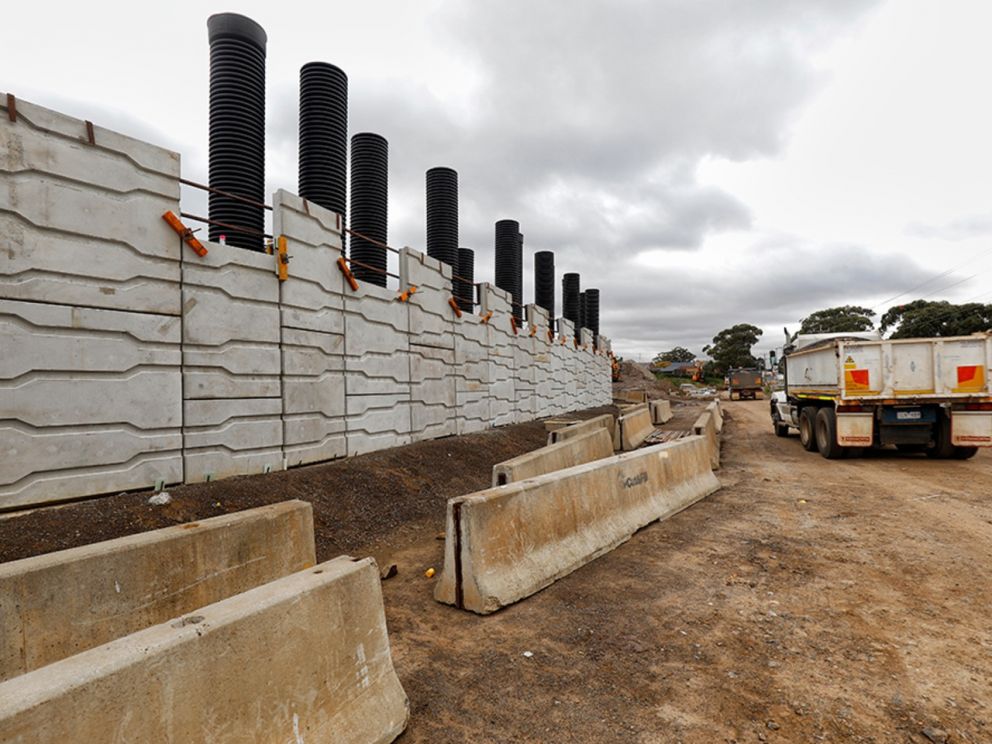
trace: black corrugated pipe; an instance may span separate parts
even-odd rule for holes
[[[233,13],[211,15],[207,20],[210,51],[209,133],[209,186],[262,204],[264,200],[265,118],[265,64],[267,36],[260,25],[245,16]],[[209,196],[209,219],[240,227],[258,234],[248,234],[215,225],[209,225],[209,239],[216,242],[223,234],[230,245],[263,252],[264,215],[262,206],[255,206],[211,192]]]
[[[382,136],[372,133],[356,133],[351,140],[351,163],[350,226],[352,230],[380,243],[387,244],[388,200],[388,142]],[[353,234],[350,238],[350,257],[360,263],[375,267],[378,271],[354,264],[350,268],[357,279],[386,287],[387,249]]]
[[[562,278],[562,317],[573,322],[578,330],[579,314],[580,276],[578,273],[565,273]]]
[[[299,152],[299,195],[342,216],[342,225],[346,225],[348,100],[348,77],[340,68],[325,62],[309,62],[300,69]]]
[[[453,287],[455,295],[461,310],[470,313],[474,311],[474,251],[467,248],[458,248],[458,263],[455,273],[462,279],[455,279]]]
[[[445,167],[435,167],[426,172],[426,242],[428,255],[447,264],[457,271],[458,261],[458,176],[455,170]]]
[[[495,283],[497,287],[510,293],[512,301],[516,302],[516,258],[521,245],[521,239],[518,221],[505,219],[495,222]]]
[[[514,314],[517,320],[522,323],[524,319],[523,296],[523,250],[524,236],[521,232],[518,236],[518,243],[516,252],[514,256],[514,290],[513,294]]]
[[[579,295],[579,322],[577,330],[588,327],[587,322],[586,291],[581,291]]]
[[[594,343],[599,333],[600,292],[599,289],[591,288],[584,292],[586,300],[586,326],[594,335]]]
[[[555,280],[554,253],[550,251],[538,251],[534,255],[535,304],[545,309],[548,313],[551,329],[554,329],[555,309]]]

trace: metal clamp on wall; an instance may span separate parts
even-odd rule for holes
[[[456,317],[461,318],[462,316],[462,312],[459,306],[457,301],[454,297],[450,297],[448,301],[449,306],[454,310]]]
[[[353,291],[357,291],[359,287],[358,283],[351,271],[346,260],[343,256],[337,259],[336,263],[342,273]]]
[[[208,251],[206,247],[195,237],[193,230],[184,225],[176,215],[171,211],[167,211],[161,216],[165,220],[181,238],[184,243],[194,250],[198,256],[203,257],[207,255]]]
[[[418,289],[416,285],[411,285],[408,289],[398,293],[396,299],[400,302],[408,302],[411,296],[416,293]]]
[[[493,311],[489,311],[479,317],[481,317],[481,323],[488,324],[493,315]]]

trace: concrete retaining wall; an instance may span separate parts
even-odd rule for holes
[[[555,471],[565,469],[614,455],[612,439],[607,428],[600,427],[556,444],[552,444],[493,466],[493,487],[516,482]]]
[[[516,483],[448,500],[444,569],[435,589],[436,600],[485,615],[536,592],[625,541],[636,531],[651,522],[668,517],[718,489],[720,485],[710,468],[707,442],[698,436],[658,445]]]
[[[649,401],[649,407],[651,414],[651,422],[657,426],[665,424],[673,418],[670,401],[666,399],[657,399]]]
[[[290,501],[7,563],[0,565],[0,680],[10,678],[99,645],[313,565],[315,561],[312,509],[308,502]]]
[[[621,416],[617,418],[614,445],[618,451],[632,451],[641,446],[654,431],[651,414],[648,405],[645,403],[636,405],[623,411]]]
[[[372,559],[357,561],[344,556],[198,609],[182,618],[155,625],[0,684],[0,740],[20,743],[137,741],[144,742],[246,741],[265,742],[391,742],[405,729],[409,705],[392,665],[386,629],[378,569]]]
[[[275,257],[208,242],[205,258],[192,253],[161,218],[167,210],[179,214],[179,155],[93,126],[94,144],[90,144],[86,123],[19,100],[15,122],[6,115],[6,96],[0,93],[0,225],[6,249],[0,253],[0,400],[0,509],[171,484],[258,473],[605,404],[610,402],[610,359],[574,344],[572,325],[564,321],[557,337],[547,339],[548,318],[540,308],[527,307],[528,324],[513,330],[507,293],[481,284],[482,313],[457,315],[451,307],[451,269],[414,250],[399,253],[400,284],[419,288],[405,303],[395,289],[363,284],[353,291],[336,265],[342,246],[340,217],[281,189],[273,196],[272,232],[287,239],[289,279],[277,281]]]

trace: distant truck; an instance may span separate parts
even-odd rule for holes
[[[762,372],[752,368],[739,368],[729,370],[727,377],[728,396],[732,401],[736,392],[738,399],[756,399],[757,395],[762,389]]]
[[[877,334],[801,334],[785,349],[785,388],[771,397],[771,417],[776,435],[784,437],[797,428],[802,446],[831,460],[861,453],[864,448],[892,445],[904,451],[925,453],[932,458],[970,459],[980,447],[992,447],[992,393],[989,386],[989,373],[992,362],[992,335],[986,333],[960,337],[882,340]]]

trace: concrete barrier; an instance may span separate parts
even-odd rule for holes
[[[716,431],[719,435],[722,431],[723,425],[723,415],[719,400],[717,398],[705,408],[713,414]]]
[[[312,509],[310,503],[290,501],[11,562],[0,565],[0,680],[13,677],[308,567],[315,563]]]
[[[651,420],[654,425],[663,425],[673,418],[670,401],[666,399],[657,399],[649,402],[649,406],[651,413]]]
[[[544,421],[545,430],[549,432],[554,431],[579,422],[580,420],[572,418],[551,418]]]
[[[612,456],[614,452],[612,439],[607,428],[599,427],[567,440],[541,448],[504,462],[494,465],[492,485],[497,486],[508,484],[604,458]]]
[[[603,414],[592,418],[577,422],[569,426],[549,432],[548,444],[555,444],[581,435],[597,428],[605,428],[609,431],[611,439],[615,437],[616,425],[616,420],[612,414]]]
[[[642,390],[619,391],[614,397],[617,400],[633,403],[642,403],[648,401],[647,392]]]
[[[622,415],[617,419],[616,430],[614,438],[614,446],[619,451],[632,451],[641,446],[654,431],[654,427],[652,423],[652,416],[646,403],[637,405],[624,411]]]
[[[371,558],[356,561],[344,556],[207,606],[179,619],[156,625],[0,684],[0,741],[27,744],[54,742],[334,742],[339,743],[390,742],[405,729],[409,703],[391,663],[378,569]]]
[[[717,415],[707,408],[697,419],[693,426],[693,433],[706,439],[712,469],[719,469],[720,465],[720,438],[717,429]]]
[[[435,600],[486,615],[536,592],[629,539],[632,534],[649,523],[670,516],[720,488],[710,468],[708,443],[701,437],[692,437],[650,447],[509,485],[455,498],[448,501],[444,569],[435,589]]]

